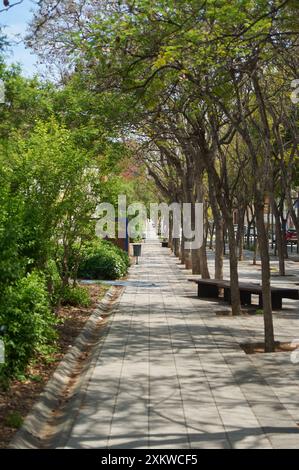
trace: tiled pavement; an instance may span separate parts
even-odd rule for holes
[[[144,244],[140,264],[131,268],[129,282],[111,319],[110,329],[101,348],[83,400],[67,443],[66,448],[255,448],[288,447],[299,448],[299,364],[292,364],[289,353],[267,354],[249,357],[239,348],[239,343],[247,340],[262,339],[263,321],[261,316],[221,317],[214,315],[219,303],[198,299],[195,295],[195,286],[187,281],[188,276],[176,258],[156,242]],[[299,313],[296,301],[288,301],[286,310],[275,316],[275,326],[279,339],[299,338]]]

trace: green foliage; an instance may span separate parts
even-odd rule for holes
[[[19,253],[19,244],[18,242],[21,236],[21,226],[22,198],[14,192],[11,172],[5,165],[0,153],[0,254],[0,287],[3,287],[9,283],[13,282],[21,276],[24,272],[24,266],[25,260],[20,258]]]
[[[264,313],[265,312],[261,309],[257,309],[255,312],[255,314],[259,315],[263,315]]]
[[[55,344],[56,334],[54,327],[56,323],[55,317],[49,307],[48,293],[46,289],[44,276],[37,272],[33,272],[25,277],[20,279],[13,285],[7,287],[1,297],[0,314],[0,324],[6,326],[6,332],[4,336],[5,352],[6,363],[1,366],[0,375],[13,376],[24,371],[26,366],[31,358],[38,353],[42,354],[53,349],[53,344]]]
[[[75,239],[90,229],[90,219],[97,203],[98,189],[98,182],[96,176],[96,162],[82,150],[77,148],[73,142],[71,133],[66,129],[58,125],[52,118],[47,124],[39,121],[28,139],[17,138],[14,145],[10,148],[9,157],[11,166],[23,197],[22,222],[23,226],[21,242],[22,254],[29,259],[32,265],[40,269],[44,269],[46,262],[55,250],[61,239],[67,253]]]
[[[66,286],[62,289],[61,294],[61,303],[62,305],[66,305],[84,307],[89,307],[91,304],[91,300],[90,295],[87,289],[83,287],[77,286],[72,287],[70,286]]]
[[[0,67],[0,78],[5,82],[5,104],[0,104],[0,140],[10,138],[17,129],[23,133],[28,134],[34,127],[38,119],[47,120],[52,112],[53,102],[53,98],[55,91],[54,85],[46,82],[40,83],[37,78],[26,78],[22,76],[20,67],[16,65],[8,67]]]
[[[93,279],[116,279],[124,276],[127,272],[129,265],[129,257],[126,253],[111,242],[103,240],[97,240],[87,244],[86,243],[82,250],[82,256],[78,271],[78,275],[80,278]]]
[[[22,426],[23,422],[23,419],[21,415],[18,411],[10,411],[5,418],[5,425],[13,428],[18,429]]]
[[[41,375],[35,374],[34,375],[30,374],[28,375],[28,379],[32,381],[33,382],[41,382],[43,381],[43,377]]]
[[[58,269],[57,264],[53,259],[49,259],[46,264],[44,271],[48,291],[50,300],[52,306],[56,306],[60,300],[62,283],[60,274]]]

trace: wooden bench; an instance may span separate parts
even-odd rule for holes
[[[194,282],[198,285],[198,297],[207,298],[219,298],[219,290],[223,288],[224,294],[224,299],[230,303],[231,303],[231,295],[230,280],[200,279],[189,279],[189,281]],[[241,305],[251,305],[251,295],[254,294],[259,296],[259,307],[263,308],[262,293],[262,286],[258,283],[250,283],[241,282],[239,283],[240,299]],[[285,288],[272,286],[271,291],[272,307],[275,309],[282,309],[282,298],[299,299],[299,290],[294,288]]]

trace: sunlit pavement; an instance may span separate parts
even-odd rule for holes
[[[239,343],[263,339],[263,316],[221,317],[215,315],[215,310],[220,308],[218,302],[197,299],[196,286],[187,281],[191,271],[185,270],[167,248],[161,248],[157,240],[143,244],[139,264],[131,267],[129,279],[119,304],[112,317],[108,335],[99,346],[99,355],[79,410],[73,410],[77,415],[70,435],[65,444],[66,448],[263,448],[299,448],[299,364],[291,362],[289,353],[262,354],[248,357],[239,347]],[[286,300],[282,311],[273,315],[278,340],[292,340],[299,337],[299,302]],[[241,263],[241,276],[245,279],[259,278],[261,267],[251,266],[248,260]],[[287,282],[295,283],[296,278],[291,276]],[[295,264],[291,269],[299,274]],[[282,284],[278,277],[274,282]]]

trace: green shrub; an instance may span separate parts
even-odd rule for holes
[[[77,287],[79,286],[74,287],[68,286],[62,289],[61,294],[61,304],[64,305],[88,307],[91,305],[91,300],[90,295],[87,289],[83,287]]]
[[[45,271],[46,282],[51,304],[55,307],[57,305],[60,299],[61,291],[61,283],[62,285],[61,279],[58,268],[56,263],[53,259],[49,259],[47,263]]]
[[[124,276],[127,272],[129,265],[129,258],[126,252],[125,252],[111,242],[104,240],[97,240],[87,244],[82,248],[82,258],[79,265],[78,274],[79,278],[92,279],[116,279]]]
[[[25,369],[30,359],[37,353],[45,354],[53,350],[53,342],[55,341],[57,334],[54,327],[56,323],[56,319],[49,306],[49,299],[44,277],[39,272],[32,272],[13,285],[5,289],[0,307],[0,325],[5,325],[6,331],[4,336],[5,352],[5,364],[0,366],[0,375],[9,376],[14,376],[22,373]]]
[[[128,269],[130,265],[130,259],[126,251],[125,251],[118,247],[114,245],[112,245],[118,255],[121,256],[122,259],[127,269],[125,274],[126,274]]]
[[[258,309],[254,312],[259,315],[263,315],[264,313],[263,309]]]
[[[6,416],[5,421],[5,425],[13,428],[18,429],[22,426],[23,422],[23,419],[21,415],[18,411],[12,411]]]

